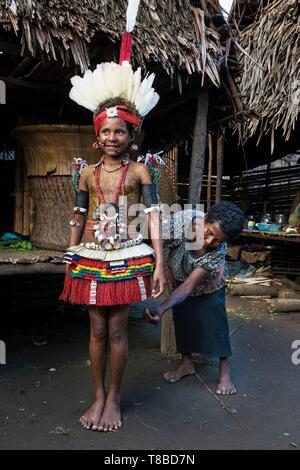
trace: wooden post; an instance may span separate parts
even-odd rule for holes
[[[15,197],[14,210],[14,219],[13,230],[18,233],[23,234],[23,205],[24,183],[24,156],[22,152],[21,148],[18,144],[17,149],[15,168],[15,186],[14,193]]]
[[[28,236],[30,236],[31,221],[31,217],[32,205],[30,199],[30,194],[29,179],[27,175],[27,169],[26,162],[24,162],[24,189],[23,210],[23,235]]]
[[[176,354],[177,349],[176,344],[175,331],[173,322],[172,309],[170,309],[164,314],[162,318],[161,335],[161,351],[162,355],[171,355]]]
[[[217,172],[216,193],[216,203],[220,202],[221,201],[222,193],[222,181],[223,171],[224,149],[224,137],[221,132],[220,127],[217,132]]]
[[[263,211],[263,215],[266,214],[267,210],[269,194],[270,173],[271,169],[271,152],[268,157],[268,160],[266,172],[266,176],[265,185],[264,196]]]
[[[198,95],[196,116],[194,130],[194,134],[191,166],[190,171],[188,203],[193,204],[200,204],[201,193],[203,176],[205,164],[205,154],[207,134],[207,123],[208,101],[208,92],[202,90]]]
[[[212,134],[208,133],[208,148],[209,152],[208,169],[208,174],[207,193],[207,212],[208,212],[211,206],[211,193],[212,175],[212,171],[213,151],[213,145]]]

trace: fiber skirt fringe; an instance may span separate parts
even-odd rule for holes
[[[82,257],[78,254],[78,250],[69,251],[65,256],[65,261],[69,264],[65,278],[64,288],[59,300],[76,304],[102,306],[125,305],[142,301],[151,296],[151,277],[154,267],[154,257],[147,245],[147,255],[139,257],[129,258],[121,260],[107,261]]]

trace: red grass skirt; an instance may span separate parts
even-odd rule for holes
[[[126,305],[140,302],[151,296],[151,276],[153,269],[152,261],[149,257],[141,259],[133,260],[128,261],[128,264],[142,265],[144,261],[148,263],[135,272],[130,274],[132,278],[128,279],[120,279],[120,274],[115,272],[115,279],[111,281],[99,279],[99,274],[94,273],[92,269],[97,267],[102,268],[106,263],[88,259],[83,259],[79,257],[75,258],[67,267],[63,291],[60,296],[60,300],[74,304],[101,306]],[[84,263],[84,271],[78,278],[78,264]],[[112,275],[110,269],[106,269],[105,274]]]

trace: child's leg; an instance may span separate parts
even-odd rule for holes
[[[191,375],[195,373],[195,369],[193,364],[192,359],[190,354],[182,353],[182,357],[180,366],[175,370],[173,371],[165,372],[164,374],[164,378],[168,381],[172,383],[179,381],[182,377],[187,375]]]
[[[107,313],[104,308],[94,307],[89,307],[90,323],[90,333],[89,352],[93,377],[94,393],[94,402],[87,412],[80,418],[80,423],[87,429],[97,430],[100,423],[101,416],[104,406],[106,397],[104,387],[105,367],[107,336]]]
[[[109,317],[108,322],[109,328],[110,358],[110,365],[109,388],[105,404],[105,407],[101,418],[99,428],[100,431],[111,431],[119,428],[122,426],[120,405],[122,381],[128,354],[128,324],[129,306],[127,305],[110,307]]]
[[[232,395],[237,393],[237,391],[231,379],[231,373],[228,356],[224,358],[220,358],[219,375],[219,383],[217,387],[216,392],[217,394],[228,395]]]

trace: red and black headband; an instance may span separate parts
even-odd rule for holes
[[[125,121],[132,124],[137,127],[140,127],[142,120],[139,116],[133,115],[127,107],[123,105],[119,105],[112,107],[108,108],[103,111],[94,118],[94,124],[97,137],[102,123],[108,118],[114,118],[116,117]]]

